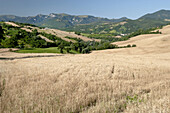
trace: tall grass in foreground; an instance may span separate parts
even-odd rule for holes
[[[169,68],[164,66],[169,66],[168,62],[163,62],[160,66],[161,59],[156,62],[153,58],[133,56],[118,56],[110,54],[98,55],[100,54],[92,54],[87,55],[66,55],[61,57],[47,58],[35,58],[18,60],[8,61],[0,60],[0,82],[2,87],[3,81],[5,78],[5,87],[2,92],[0,98],[0,112],[3,113],[81,113],[114,113],[123,112],[134,113],[139,112],[143,113],[150,112],[156,113],[159,112],[168,113],[170,110],[170,95]]]

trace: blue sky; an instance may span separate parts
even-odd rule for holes
[[[161,9],[163,9],[170,10],[170,0],[0,0],[0,15],[9,14],[20,16],[34,16],[38,14],[60,13],[65,13],[75,15],[91,15],[99,17],[114,18],[127,17],[133,19],[140,18],[138,17],[142,16],[147,13],[152,13]]]

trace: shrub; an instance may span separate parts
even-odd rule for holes
[[[74,34],[81,35],[81,33],[79,32],[74,32],[76,33]]]
[[[136,44],[133,44],[132,47],[136,47]]]
[[[12,52],[14,51],[10,48],[9,51]]]
[[[131,47],[130,43],[129,45],[128,43],[127,47]]]

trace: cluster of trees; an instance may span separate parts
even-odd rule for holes
[[[73,39],[77,42],[75,43],[71,43],[71,41],[69,47],[68,45],[64,45],[64,43],[61,43],[58,47],[60,48],[60,52],[63,53],[64,48],[69,54],[70,50],[78,51],[76,52],[80,53],[89,53],[93,50],[97,50],[110,49],[116,48],[118,46],[110,44],[110,42],[105,42],[101,41],[103,42],[88,41],[86,42],[81,39],[73,38],[67,36],[66,38]]]
[[[69,53],[72,51],[70,50],[76,51],[79,53],[88,53],[93,50],[112,49],[116,47],[115,45],[112,45],[108,42],[104,41],[100,42],[90,41],[86,42],[81,39],[69,37],[65,37],[77,41],[74,43],[65,41],[60,38],[55,36],[55,35],[44,33],[46,32],[38,32],[36,29],[31,32],[28,32],[19,28],[20,27],[15,27],[10,25],[4,24],[6,23],[1,23],[0,32],[0,45],[1,47],[10,48],[31,48],[36,48],[53,47],[57,47],[59,48],[61,53],[63,53],[63,50],[65,50]],[[48,38],[49,39],[54,41],[53,43],[49,42],[47,42],[38,35],[42,35]]]
[[[0,27],[0,43],[3,42],[1,41],[5,39],[3,35],[4,35],[4,32],[1,26]],[[1,48],[1,43],[0,46]]]
[[[120,46],[116,48],[125,48],[136,47],[136,44],[131,45],[129,44],[126,46]]]
[[[1,28],[4,34],[3,39],[1,37],[0,45],[1,47],[10,48],[15,48],[13,47],[22,48],[28,48],[35,47],[39,48],[42,47],[46,47],[47,45],[46,41],[41,38],[36,34],[39,34],[35,31],[34,31],[31,33],[21,29],[20,28],[9,25],[8,25],[4,23],[2,24],[1,22]]]
[[[81,35],[81,32],[75,32],[75,34],[80,35]]]
[[[109,49],[113,49],[118,47],[115,45],[113,45],[107,42],[101,42],[99,43],[94,41],[90,41],[86,42],[83,41],[79,42],[73,43],[69,46],[65,46],[61,43],[58,47],[59,47],[61,53],[63,53],[64,48],[67,52],[68,54],[71,50],[76,51],[79,53],[84,53],[82,54],[89,53],[93,50],[98,50]]]

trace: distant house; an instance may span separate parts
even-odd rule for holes
[[[119,34],[122,36],[126,36],[128,34]]]

